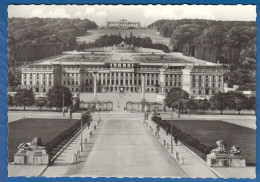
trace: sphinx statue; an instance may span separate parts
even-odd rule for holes
[[[42,150],[46,148],[42,145],[42,142],[40,138],[37,137],[33,139],[32,142],[25,143],[21,143],[18,147],[18,152],[24,152],[28,150],[29,151],[38,150]]]
[[[232,156],[237,156],[241,155],[241,151],[239,147],[237,146],[232,146],[229,152]]]
[[[222,140],[218,140],[220,141],[216,141],[216,143],[218,147],[214,149],[212,149],[210,153],[215,155],[220,154],[227,154],[228,152],[228,147],[224,141]]]

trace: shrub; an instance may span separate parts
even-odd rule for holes
[[[49,154],[54,148],[55,148],[63,141],[73,136],[79,131],[81,124],[81,120],[78,120],[76,123],[69,128],[65,130],[58,135],[46,144],[46,148]],[[92,117],[90,113],[88,112],[84,112],[82,116],[82,123],[85,124],[91,121],[92,119]]]

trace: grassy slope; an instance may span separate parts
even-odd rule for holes
[[[44,144],[45,144],[60,133],[61,132],[66,129],[73,125],[78,120],[62,119],[34,119],[30,118],[32,119],[22,119],[18,121],[14,122],[8,124],[8,160],[11,161],[13,160],[13,155],[17,152],[17,148],[20,143],[30,142],[36,137],[40,137],[43,143]]]
[[[242,149],[242,154],[246,159],[248,164],[256,164],[256,131],[252,129],[228,123],[222,121],[192,120],[181,120],[179,121],[173,121],[173,125],[179,129],[185,132],[198,139],[202,143],[208,146],[216,147],[216,140],[224,140],[228,146],[238,146]],[[191,147],[190,148],[196,153],[205,160],[206,159],[206,155],[195,149]]]
[[[122,37],[125,37],[125,35],[129,36],[131,32],[135,36],[145,37],[149,37],[152,39],[153,43],[162,43],[168,45],[169,45],[171,39],[163,37],[155,30],[151,29],[94,29],[92,30],[88,30],[88,31],[84,36],[78,37],[77,38],[78,41],[84,41],[87,43],[95,41],[95,39],[97,39],[102,35],[106,34],[107,35],[116,34],[116,35],[120,33]]]

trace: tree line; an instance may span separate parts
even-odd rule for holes
[[[97,39],[93,42],[88,43],[88,44],[84,42],[80,44],[78,44],[77,49],[78,51],[82,51],[89,48],[103,47],[117,45],[123,42],[124,41],[127,45],[131,45],[135,47],[139,47],[155,49],[162,50],[162,51],[167,53],[169,52],[169,48],[167,45],[159,43],[153,43],[150,37],[137,37],[132,34],[132,31],[128,37],[127,35],[123,38],[120,33],[117,35],[112,34],[110,35],[103,35],[99,38]]]
[[[200,109],[204,111],[209,109],[212,110],[219,110],[222,115],[224,110],[233,110],[238,111],[238,115],[239,114],[244,110],[252,110],[256,111],[256,97],[252,96],[251,97],[247,97],[241,93],[237,92],[233,92],[233,91],[225,93],[218,93],[211,97],[209,100],[205,99],[202,100],[190,99],[188,93],[180,88],[172,88],[167,94],[166,99],[166,103],[167,107],[174,109],[177,109],[179,114],[182,110],[183,111],[187,112],[196,109]]]
[[[197,58],[209,61],[215,60],[217,62],[228,64],[230,67],[230,72],[225,76],[230,79],[225,80],[231,85],[243,85],[247,83],[256,83],[256,21],[219,21],[195,19],[183,19],[181,20],[158,20],[147,27],[150,28],[154,28],[160,32],[160,34],[171,39],[171,46],[174,51],[183,53],[189,56],[191,55]]]
[[[64,103],[64,107],[71,107],[73,103],[72,100],[72,94],[69,89],[69,88],[61,86],[56,86],[52,88],[47,92],[47,97],[39,97],[36,99],[32,90],[33,89],[19,89],[15,95],[13,96],[8,95],[8,106],[21,106],[25,109],[29,106],[34,106],[39,107],[40,111],[43,106],[53,108],[51,107],[56,107],[56,109],[60,111],[61,110],[63,106],[63,101]],[[77,108],[79,107],[79,100],[76,105],[73,106]]]

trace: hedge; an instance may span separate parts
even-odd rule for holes
[[[184,132],[180,130],[174,126],[172,124],[172,134],[174,137],[178,137],[178,139],[184,143],[193,147],[197,149],[203,153],[208,154],[209,154],[212,149],[212,148],[200,143],[201,142],[197,139]],[[157,124],[161,126],[165,131],[168,126],[169,131],[168,129],[169,133],[170,132],[171,126],[169,123],[164,120],[162,120],[160,116],[155,116],[157,115],[153,116],[152,117],[152,121],[153,121]]]
[[[72,137],[80,130],[81,126],[81,119],[80,119],[73,125],[69,128],[65,130],[58,135],[46,144],[46,148],[48,153],[50,154],[56,147],[62,143],[62,141],[66,140]],[[91,114],[88,112],[82,114],[82,125],[84,125],[91,122],[92,118]]]

